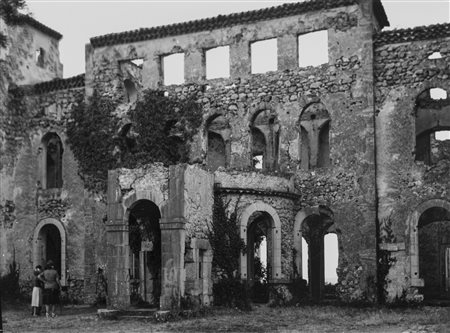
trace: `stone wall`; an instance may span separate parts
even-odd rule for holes
[[[380,224],[381,248],[388,248],[393,261],[385,282],[388,300],[402,299],[407,295],[413,295],[423,283],[419,278],[419,274],[413,260],[419,250],[414,239],[418,229],[410,222],[416,219],[415,214],[421,214],[418,207],[432,200],[441,199],[446,200],[449,189],[449,170],[448,157],[429,165],[416,160],[416,113],[419,95],[428,89],[438,87],[448,91],[450,87],[448,81],[449,69],[448,62],[450,58],[449,39],[435,34],[428,36],[428,29],[421,29],[422,33],[409,34],[416,37],[414,41],[385,43],[382,35],[375,49],[375,73],[377,161],[378,166],[377,181],[379,206],[378,213]],[[440,52],[442,59],[427,59],[433,52]],[[441,101],[438,108],[445,107],[445,101]],[[447,145],[444,140],[440,145]]]
[[[352,5],[244,24],[236,24],[228,27],[139,41],[132,40],[128,43],[113,43],[98,46],[95,41],[87,49],[87,68],[86,81],[88,94],[96,90],[102,95],[113,98],[126,104],[125,78],[133,79],[140,95],[140,89],[157,88],[172,96],[182,99],[193,93],[202,106],[206,125],[213,116],[222,115],[229,124],[231,149],[227,171],[243,172],[232,185],[252,189],[273,187],[300,194],[300,200],[284,199],[268,193],[264,195],[244,195],[242,206],[260,200],[275,207],[282,219],[283,237],[283,275],[289,279],[292,275],[292,247],[294,215],[303,208],[324,205],[333,211],[340,244],[339,277],[341,285],[354,285],[355,292],[342,286],[342,298],[349,300],[374,300],[376,296],[376,225],[374,147],[374,96],[368,92],[373,86],[372,34],[377,25],[373,23],[373,11],[368,1],[360,6]],[[313,103],[322,103],[330,117],[330,167],[322,170],[300,170],[301,158],[300,149],[301,141],[299,122],[303,110]],[[254,116],[264,109],[274,115],[279,129],[279,150],[276,170],[268,173],[264,171],[253,177],[244,171],[252,170],[250,123]],[[323,29],[328,30],[328,64],[317,67],[298,68],[297,35]],[[250,74],[249,46],[252,41],[277,37],[278,49],[278,71],[261,74]],[[221,45],[230,45],[230,78],[224,79],[205,80],[205,65],[202,59],[204,50]],[[160,58],[169,53],[185,52],[185,84],[177,86],[162,86]],[[206,129],[201,127],[191,146],[191,161],[206,163],[207,146]],[[144,59],[139,73],[130,73],[123,64],[133,59]],[[281,174],[287,174],[289,181],[271,182],[271,174],[276,178]],[[247,179],[258,179],[255,183],[247,182]]]

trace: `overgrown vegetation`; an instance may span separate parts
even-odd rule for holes
[[[4,20],[6,24],[14,24],[19,14],[19,10],[24,9],[26,5],[25,0],[0,0],[0,17]],[[8,42],[7,40],[7,36],[0,32],[0,48],[5,48]]]
[[[0,287],[2,298],[13,301],[17,299],[20,295],[19,276],[19,270],[17,265],[15,261],[14,261],[9,265],[9,269],[8,273],[0,277]]]
[[[239,258],[242,252],[246,249],[244,241],[240,237],[238,225],[237,210],[238,203],[236,203],[234,208],[228,215],[230,202],[224,202],[224,198],[220,195],[215,196],[213,211],[213,221],[208,232],[208,238],[214,253],[213,262],[213,270],[217,278],[213,286],[213,292],[216,305],[223,305],[231,307],[237,307],[244,310],[250,309],[250,300],[249,289],[246,283],[241,281],[238,275],[239,262]]]
[[[81,103],[72,111],[67,130],[69,144],[79,163],[80,172],[88,189],[97,192],[104,192],[106,189],[107,171],[113,169],[121,167],[134,168],[153,162],[161,162],[167,165],[181,163],[188,161],[189,145],[202,120],[201,109],[192,97],[182,100],[166,97],[157,91],[148,90],[143,92],[143,96],[129,113],[131,123],[119,128],[120,119],[115,114],[117,104],[110,99],[94,94],[87,104]]]

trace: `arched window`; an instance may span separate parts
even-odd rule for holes
[[[306,108],[305,108],[300,117],[300,162],[302,169],[307,170],[316,168],[327,167],[330,165],[330,147],[329,143],[330,117],[325,107],[322,103],[312,103]]]
[[[63,184],[62,175],[62,166],[63,146],[60,137],[55,133],[48,133],[43,137],[42,141],[44,148],[44,170],[45,170],[43,183],[47,189],[54,188],[61,188]]]
[[[438,88],[432,88],[426,90],[419,95],[416,100],[415,121],[415,132],[416,136],[415,161],[421,161],[428,165],[435,164],[440,160],[449,158],[448,153],[450,146],[450,138],[449,134],[450,126],[450,118],[448,115],[450,111],[450,101],[445,90]]]
[[[219,167],[224,167],[228,166],[229,162],[230,150],[231,150],[229,138],[231,133],[229,125],[227,120],[224,116],[220,115],[211,117],[207,122],[206,128],[207,134],[207,164],[210,169],[214,171]]]
[[[261,110],[254,115],[250,124],[251,142],[251,148],[252,166],[256,169],[275,169],[278,163],[279,139],[279,124],[278,126],[276,115],[269,110]]]

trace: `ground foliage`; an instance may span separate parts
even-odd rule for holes
[[[143,92],[142,98],[138,100],[134,108],[129,111],[130,124],[126,124],[126,130],[120,128],[121,119],[114,114],[118,104],[111,99],[94,94],[87,103],[80,103],[71,113],[67,128],[68,141],[75,156],[79,163],[80,173],[88,189],[95,192],[104,193],[106,189],[107,179],[107,171],[121,167],[134,168],[153,162],[160,162],[169,165],[188,161],[189,144],[202,122],[202,114],[200,106],[191,98],[180,100],[163,96],[160,92],[148,90]]]
[[[26,5],[25,0],[0,0],[0,17],[8,24],[13,24],[16,22],[19,15],[19,10],[24,9]],[[4,48],[8,45],[7,36],[0,32],[0,48]]]

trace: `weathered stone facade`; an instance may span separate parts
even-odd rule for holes
[[[2,274],[13,258],[20,264],[23,285],[30,279],[32,265],[48,258],[48,237],[59,236],[56,249],[64,284],[84,285],[79,298],[89,302],[95,299],[99,269],[106,269],[109,306],[126,308],[137,298],[164,308],[178,306],[184,297],[198,304],[212,303],[212,250],[206,236],[212,219],[214,196],[223,195],[238,212],[240,235],[249,248],[254,249],[257,229],[263,231],[267,244],[267,275],[271,285],[286,285],[302,277],[302,237],[309,243],[309,254],[318,258],[309,262],[311,296],[319,301],[324,295],[324,234],[335,233],[339,241],[338,297],[345,302],[418,301],[422,295],[440,296],[448,281],[430,277],[444,272],[448,241],[448,171],[448,141],[440,141],[429,134],[450,128],[447,99],[432,99],[424,90],[437,87],[448,91],[449,29],[447,25],[389,32],[380,31],[388,22],[379,0],[317,0],[169,26],[94,37],[86,49],[86,74],[62,80],[57,48],[58,34],[49,28],[26,20],[16,27],[1,26],[13,40],[27,37],[29,41],[1,51],[0,66],[10,75],[1,79],[0,98],[3,107],[0,132],[2,229],[0,242]],[[144,89],[156,89],[181,100],[194,94],[203,111],[203,124],[191,143],[190,164],[167,167],[157,163],[137,169],[110,170],[107,193],[95,195],[87,190],[67,140],[67,120],[72,109],[95,92],[119,103],[116,112],[124,125],[129,124],[128,112]],[[299,67],[298,36],[326,30],[328,41],[328,62],[319,66]],[[273,38],[277,40],[277,70],[261,74],[251,74],[251,43]],[[230,78],[206,80],[205,51],[218,46],[229,46]],[[184,84],[164,86],[163,57],[175,53],[184,53]],[[239,277],[250,281],[254,280],[254,251],[248,251],[240,257]],[[43,64],[37,61],[24,68],[42,35],[47,34],[42,47],[49,58]],[[48,158],[63,171],[49,174]],[[424,239],[439,239],[437,247],[426,247]],[[15,112],[5,105],[15,99],[19,108]],[[36,84],[35,76],[54,80]],[[427,59],[433,52],[440,52],[440,59]],[[427,264],[424,255],[435,258]]]

